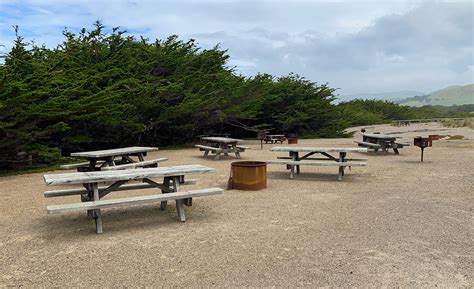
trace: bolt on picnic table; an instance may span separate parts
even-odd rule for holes
[[[311,147],[273,147],[270,151],[277,152],[289,152],[289,157],[277,157],[282,160],[276,160],[266,161],[270,164],[285,164],[290,171],[290,179],[293,179],[296,167],[296,174],[300,174],[300,166],[304,165],[319,166],[338,166],[338,180],[342,180],[342,176],[344,176],[344,171],[345,167],[360,166],[367,166],[367,158],[346,158],[347,152],[367,152],[367,148],[333,148]],[[310,157],[315,154],[320,154],[324,156],[323,158]],[[330,152],[339,153],[339,157],[331,156]],[[301,157],[298,153],[307,153]]]
[[[152,160],[145,160],[144,158],[147,154],[147,152],[158,151],[158,147],[127,147],[123,148],[103,150],[71,153],[72,157],[88,158],[88,162],[63,165],[59,168],[66,169],[71,169],[76,168],[79,172],[91,171],[110,170],[127,169],[139,167],[157,167],[159,162],[166,161],[168,158],[160,158]],[[134,159],[135,156],[138,160]]]
[[[200,151],[204,151],[204,157],[208,156],[209,152],[215,154],[215,160],[219,160],[222,153],[226,156],[230,153],[235,153],[236,158],[241,159],[240,152],[244,152],[246,149],[250,149],[249,147],[241,146],[237,144],[243,140],[238,139],[229,138],[223,137],[204,137],[200,139],[203,141],[203,144],[195,145]]]
[[[64,185],[79,184],[85,188],[69,189],[43,192],[45,197],[55,197],[75,195],[80,195],[82,203],[78,203],[48,206],[47,209],[49,214],[78,211],[87,211],[87,215],[95,220],[97,233],[102,233],[102,222],[101,209],[105,208],[118,207],[160,202],[162,211],[166,209],[167,201],[172,200],[176,200],[176,208],[180,222],[185,222],[185,214],[183,205],[192,206],[192,198],[224,193],[222,188],[210,188],[183,192],[179,191],[180,181],[181,176],[189,174],[204,174],[215,170],[201,165],[183,165],[181,166],[137,169],[129,169],[113,171],[104,171],[82,172],[59,174],[48,174],[44,175],[44,180],[47,185]],[[149,189],[156,188],[161,190],[161,194],[105,200],[100,200],[110,193],[116,191],[126,191],[144,189]],[[97,183],[112,182],[109,186],[99,187]],[[162,184],[151,179],[151,178],[163,178]],[[139,181],[142,183],[130,184],[125,184],[130,181]]]

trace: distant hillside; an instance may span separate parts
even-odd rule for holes
[[[379,93],[361,93],[357,94],[343,95],[338,97],[339,101],[347,101],[355,99],[374,99],[379,100],[396,101],[416,96],[420,95],[424,95],[427,93],[416,91],[412,91],[406,90],[404,91],[389,92]]]
[[[436,105],[447,106],[469,104],[474,104],[474,83],[469,85],[462,86],[456,85],[452,86],[433,92],[430,94],[411,97],[396,101],[398,103],[404,105],[417,107],[427,105]]]

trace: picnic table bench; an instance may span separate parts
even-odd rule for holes
[[[144,158],[147,154],[147,152],[156,151],[159,149],[155,147],[127,147],[125,148],[113,149],[71,153],[72,157],[86,158],[89,161],[59,166],[62,169],[76,169],[79,171],[88,171],[111,170],[124,169],[142,167],[157,167],[160,162],[168,160],[165,158],[159,158],[152,160],[145,160]]]
[[[223,137],[204,137],[201,139],[203,142],[203,144],[194,145],[201,151],[204,151],[204,157],[208,156],[210,153],[215,154],[215,159],[218,160],[220,159],[220,155],[223,154],[227,157],[229,153],[234,153],[237,159],[241,159],[240,152],[244,152],[246,149],[250,149],[249,147],[238,145],[238,141],[239,142],[243,140]]]
[[[309,147],[273,147],[270,151],[277,152],[289,152],[289,157],[278,157],[278,160],[271,160],[266,162],[270,164],[282,164],[286,165],[288,170],[290,170],[290,179],[294,179],[295,168],[296,170],[296,174],[300,174],[300,166],[306,165],[313,166],[334,166],[338,167],[338,180],[341,180],[344,175],[344,170],[346,167],[361,166],[367,166],[367,158],[346,158],[347,152],[367,152],[367,148],[331,148]],[[316,154],[320,154],[325,157],[316,158],[318,157],[310,157]],[[328,153],[339,153],[338,158]],[[299,153],[306,153],[300,157]]]
[[[390,135],[379,134],[375,134],[363,133],[363,141],[353,141],[359,145],[357,146],[373,149],[375,155],[380,149],[385,153],[387,153],[389,149],[393,149],[394,153],[399,156],[399,149],[409,145],[402,143],[396,142],[397,137]]]
[[[199,174],[211,172],[214,169],[200,165],[183,165],[181,166],[136,169],[129,169],[110,171],[77,172],[73,173],[57,174],[48,174],[44,175],[44,180],[47,185],[64,185],[79,184],[84,188],[67,189],[43,192],[45,197],[55,197],[75,195],[81,195],[81,203],[54,205],[47,206],[47,210],[49,214],[78,211],[87,211],[87,215],[95,220],[97,233],[103,233],[102,222],[101,209],[115,207],[119,207],[160,202],[162,211],[166,209],[167,201],[175,200],[178,217],[181,222],[185,222],[185,214],[183,205],[192,206],[192,198],[220,194],[224,193],[222,188],[210,188],[187,191],[179,191],[181,177],[188,174]],[[149,189],[156,188],[162,191],[160,194],[106,200],[102,200],[102,198],[114,191],[124,191],[144,189]],[[99,187],[98,184],[104,182],[113,182],[107,186]],[[163,178],[162,182],[153,181],[152,178]],[[126,184],[130,181],[138,181],[141,183],[130,184]]]

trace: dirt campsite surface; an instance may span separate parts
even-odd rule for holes
[[[403,142],[413,142],[413,136],[433,134],[465,136],[464,140],[438,140],[425,151],[425,163],[420,163],[420,149],[412,145],[401,149],[401,155],[348,154],[351,156],[368,156],[368,167],[353,167],[341,181],[337,181],[337,169],[333,167],[302,167],[301,174],[290,180],[284,165],[268,165],[268,187],[260,191],[226,190],[223,195],[195,199],[192,207],[186,207],[187,222],[178,222],[174,206],[169,205],[167,211],[159,211],[159,204],[103,210],[104,233],[97,236],[93,222],[82,213],[47,215],[46,205],[77,202],[80,197],[44,198],[43,191],[61,188],[45,186],[42,173],[0,177],[0,286],[178,286],[182,287],[265,286],[299,287],[332,286],[425,286],[474,287],[474,247],[473,188],[474,131],[467,128],[444,128],[436,124],[419,124],[405,127],[383,126],[366,127],[368,132],[394,133]],[[198,182],[181,188],[226,187],[232,157],[215,160],[206,158],[195,148],[175,150],[163,150],[150,154],[148,158],[169,157],[168,161],[161,165],[200,164],[215,168],[215,172],[204,175],[190,176]],[[262,151],[257,141],[245,141],[252,149],[242,153],[243,160],[271,160],[285,154],[268,151],[273,145],[265,145]],[[353,128],[357,131],[353,139],[328,139],[300,140],[298,145],[325,147],[354,147],[353,141],[361,138],[359,128]],[[110,194],[107,199],[154,192],[148,190]]]

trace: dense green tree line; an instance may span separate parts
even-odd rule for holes
[[[464,105],[448,107],[436,106],[411,107],[407,106],[403,106],[392,102],[379,100],[367,100],[358,99],[341,103],[338,106],[351,127],[354,126],[376,124],[388,123],[395,120],[422,119],[456,117],[467,117],[472,116],[471,112],[474,112],[474,105]]]
[[[136,39],[115,28],[111,34],[104,33],[104,27],[97,22],[95,28],[89,32],[84,29],[77,34],[68,31],[64,31],[65,41],[55,49],[29,45],[19,36],[0,69],[0,161],[4,164],[14,161],[19,154],[31,154],[37,162],[51,163],[61,154],[66,155],[72,151],[117,147],[129,145],[166,145],[182,143],[190,140],[196,135],[213,132],[230,132],[236,136],[256,135],[243,128],[265,128],[284,133],[294,133],[302,136],[308,134],[324,137],[339,136],[343,134],[344,125],[338,122],[339,112],[336,106],[331,104],[334,99],[334,90],[326,85],[319,85],[296,75],[277,78],[264,74],[249,78],[239,75],[226,65],[229,55],[218,47],[207,50],[200,49],[193,40],[183,41],[174,36],[152,42],[145,38]]]
[[[33,156],[33,162],[50,164],[73,151],[113,148],[131,145],[149,145],[158,146],[184,143],[199,134],[228,132],[237,137],[255,137],[255,129],[269,129],[273,132],[315,137],[333,137],[344,136],[344,129],[350,125],[376,123],[396,118],[415,118],[412,110],[390,103],[371,101],[356,101],[335,105],[334,88],[315,83],[293,74],[278,78],[263,73],[249,78],[238,74],[227,63],[229,55],[217,46],[212,49],[203,50],[197,46],[194,40],[183,41],[174,36],[161,40],[136,39],[115,27],[111,33],[106,33],[104,28],[98,21],[92,31],[81,30],[78,34],[64,30],[65,41],[54,49],[28,44],[18,35],[13,47],[0,66],[0,168],[5,168],[29,155]]]

